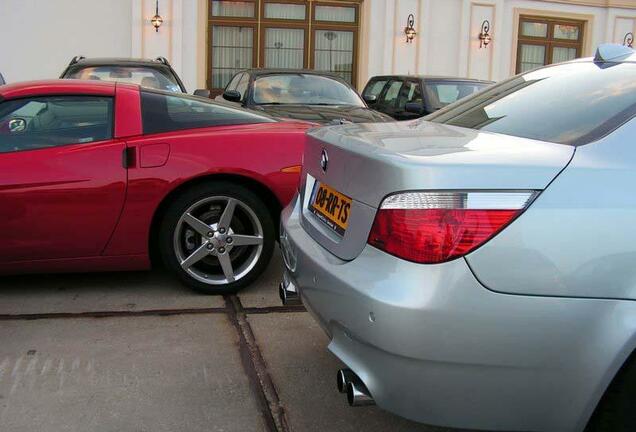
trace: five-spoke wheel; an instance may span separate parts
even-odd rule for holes
[[[264,269],[272,255],[274,232],[272,218],[269,211],[260,199],[248,189],[231,183],[222,182],[203,185],[187,191],[170,205],[161,228],[161,252],[166,264],[173,269],[182,280],[194,288],[207,293],[221,293],[234,292],[254,280]]]

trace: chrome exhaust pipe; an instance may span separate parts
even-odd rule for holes
[[[348,402],[350,406],[355,407],[375,405],[375,402],[366,386],[358,376],[354,372],[349,369],[340,369],[337,374],[337,385],[339,393],[346,393]]]
[[[375,402],[369,391],[364,384],[358,379],[359,380],[349,382],[347,386],[347,399],[350,406],[355,407],[375,405]]]
[[[347,387],[348,383],[356,377],[355,373],[349,369],[342,369],[337,372],[337,388],[340,393],[345,394],[347,391]]]
[[[289,279],[285,273],[282,281],[279,285],[279,296],[283,305],[287,306],[296,305],[301,305],[302,301],[295,285]]]

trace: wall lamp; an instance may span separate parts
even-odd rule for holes
[[[479,36],[480,44],[480,48],[485,48],[489,45],[492,40],[492,38],[489,32],[490,32],[490,23],[488,20],[484,20],[481,26],[481,30]]]
[[[634,34],[631,32],[627,32],[624,38],[623,45],[624,45],[630,48],[633,48]]]
[[[163,19],[159,13],[158,4],[158,0],[156,2],[156,14],[151,19],[151,23],[156,30],[157,33],[159,29],[163,22]]]
[[[407,24],[404,30],[404,32],[406,36],[406,41],[407,43],[411,43],[417,34],[414,28],[414,23],[415,23],[413,14],[409,14],[407,20]]]

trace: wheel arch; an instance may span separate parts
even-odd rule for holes
[[[633,370],[636,365],[636,347],[633,336],[623,350],[617,355],[602,382],[603,383],[596,396],[593,400],[594,402],[588,411],[588,415],[584,423],[580,425],[588,431],[591,425],[599,422],[599,416],[606,407],[607,404],[612,402],[612,397],[614,396],[618,386],[629,368]]]
[[[157,207],[153,215],[150,228],[148,241],[149,255],[153,267],[161,264],[161,260],[158,245],[158,233],[161,222],[170,204],[182,193],[186,190],[204,183],[212,182],[225,181],[240,185],[256,192],[263,201],[270,213],[276,229],[278,229],[280,214],[282,210],[282,204],[271,189],[263,183],[253,178],[241,174],[215,173],[194,178],[180,184],[168,193],[161,201]]]

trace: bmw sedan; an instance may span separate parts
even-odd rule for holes
[[[141,88],[137,85],[94,81],[59,80],[11,84],[0,88],[0,274],[27,272],[134,270],[149,268],[151,257],[161,259],[183,282],[205,293],[233,292],[250,283],[265,269],[273,251],[281,208],[289,202],[297,188],[304,133],[311,124],[296,122],[279,122],[268,117],[220,105],[206,99]]]
[[[517,431],[636,431],[636,232],[633,228],[636,210],[636,55],[631,48],[601,45],[595,57],[546,67],[514,77],[441,110],[427,118],[403,123],[342,125],[309,131],[299,193],[283,212],[281,239],[286,272],[279,293],[288,304],[300,298],[330,338],[329,349],[349,367],[338,372],[338,387],[354,406],[374,403],[391,412],[423,423],[470,429]]]

